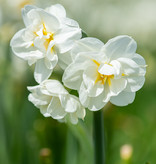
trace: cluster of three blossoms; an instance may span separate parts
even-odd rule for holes
[[[27,88],[31,93],[28,98],[35,106],[39,108],[42,114],[46,117],[51,117],[60,121],[65,121],[70,120],[73,124],[77,123],[79,118],[84,119],[86,113],[84,108],[87,108],[92,111],[96,111],[102,109],[109,101],[113,104],[120,106],[124,106],[132,103],[135,97],[135,92],[139,90],[143,85],[145,80],[146,66],[144,58],[137,54],[136,53],[137,44],[130,36],[119,36],[109,40],[106,44],[95,38],[87,37],[82,39],[82,32],[77,22],[67,17],[66,16],[66,12],[63,6],[59,4],[57,4],[45,9],[41,9],[33,6],[26,6],[22,11],[23,19],[26,27],[15,34],[11,41],[11,46],[14,54],[23,59],[28,61],[29,65],[35,64],[34,78],[39,84],[39,85]],[[48,79],[57,65],[64,70],[62,81],[52,79]],[[79,97],[71,94],[64,87],[78,91]]]

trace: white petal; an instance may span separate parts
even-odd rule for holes
[[[115,70],[113,66],[106,64],[101,64],[99,68],[98,67],[98,71],[100,74],[107,75],[111,75],[115,74]]]
[[[139,66],[139,70],[140,68],[139,73],[139,74],[143,75],[141,76],[145,75],[146,71],[146,64],[145,60],[142,56],[138,54],[134,54],[132,57],[132,60],[136,62]]]
[[[87,37],[85,38],[84,38],[75,42],[74,47],[72,49],[72,58],[75,59],[75,57],[76,57],[78,53],[83,52],[99,52],[99,50],[103,47],[104,43],[97,39],[95,38]]]
[[[43,83],[41,83],[41,84],[36,86],[30,87],[30,86],[26,88],[29,90],[29,91],[35,94],[39,97],[41,98],[45,96],[46,96],[46,99],[49,100],[50,100],[50,99],[52,95],[52,93],[51,95],[45,87]]]
[[[29,11],[34,10],[32,9],[37,9],[37,7],[30,5],[26,5],[22,10],[22,15],[24,23],[26,27],[30,25],[31,25],[32,22],[31,21],[27,15]]]
[[[50,93],[58,95],[63,94],[68,94],[68,93],[61,83],[57,80],[47,80],[43,82],[46,88]]]
[[[127,79],[127,84],[126,91],[131,92],[135,92],[139,90],[144,84],[145,80],[144,76],[146,72],[146,69],[143,67],[141,67],[135,62],[131,59],[125,58],[121,58],[117,60],[121,63],[123,72],[125,74],[124,78]],[[141,62],[142,63],[144,63],[143,59]]]
[[[115,71],[115,72],[114,74],[115,78],[117,78],[121,77],[122,73],[121,70],[121,66],[120,62],[116,61],[118,60],[114,60],[109,63],[113,66],[113,67]]]
[[[83,82],[82,82],[80,87],[79,94],[79,99],[81,103],[84,107],[88,107],[90,100],[90,98],[88,96],[87,90]]]
[[[83,83],[82,84],[80,88],[79,94],[79,98],[82,105],[86,107],[90,110],[92,111],[96,111],[102,109],[107,102],[103,102],[104,97],[105,98],[103,93],[96,97],[89,97],[86,89]]]
[[[112,97],[114,95],[117,95],[125,89],[127,84],[127,80],[123,78],[119,78],[121,79],[110,79],[111,83],[109,86],[111,93]]]
[[[66,94],[68,95],[64,95],[60,96],[61,103],[63,107],[64,107],[66,112],[71,113],[73,113],[77,111],[81,106],[79,101],[77,97],[72,95]]]
[[[13,37],[10,43],[10,44],[15,55],[23,59],[28,60],[32,60],[36,61],[35,60],[43,58],[43,53],[35,48],[36,47],[31,46],[32,42],[33,41],[27,41],[27,42],[23,39],[25,39],[25,33],[28,31],[25,29],[21,29],[23,30],[18,31]]]
[[[51,41],[50,42],[48,46],[47,54],[46,55],[48,59],[52,61],[53,60],[53,56],[56,55],[57,55],[55,51],[54,44],[55,46],[55,41],[53,40]]]
[[[112,91],[111,93],[110,88],[108,84],[109,83],[105,84],[104,89],[104,90],[101,96],[103,95],[103,97],[102,101],[105,103],[107,103],[110,99],[111,95],[112,97]]]
[[[25,29],[21,29],[23,30],[18,31],[13,37],[11,40],[10,45],[12,47],[16,47],[21,46],[26,42],[24,41],[22,36],[24,36],[26,31],[28,30]]]
[[[30,66],[34,64],[35,62],[36,64],[37,59],[33,58],[29,58],[31,59],[28,59],[28,65]]]
[[[42,11],[44,10],[40,8],[38,8],[30,10],[27,14],[27,17],[30,23],[31,24],[27,27],[32,27],[32,29],[37,26],[42,24],[42,20],[39,14],[39,11],[43,10]]]
[[[132,103],[134,101],[135,97],[135,92],[128,92],[122,91],[124,92],[119,93],[119,95],[112,97],[111,96],[110,102],[115,105],[120,106],[125,106]]]
[[[66,68],[64,73],[63,76],[62,80],[65,86],[67,86],[69,88],[73,89],[78,90],[81,84],[82,80],[82,76],[83,70],[79,69],[80,66],[78,64],[74,63],[71,64]]]
[[[120,57],[129,57],[130,54],[134,54],[136,50],[137,46],[136,42],[130,37],[128,36],[124,36],[124,35],[122,36],[118,36],[114,38],[109,40],[105,45],[103,49],[103,52],[107,55],[110,60],[114,60]]]
[[[135,92],[142,88],[144,84],[145,80],[145,77],[143,76],[129,76],[131,77],[127,77],[127,82],[128,80],[127,86],[125,90],[129,92]]]
[[[47,111],[47,106],[42,106],[40,107],[40,111],[44,116],[45,117],[51,117],[51,116]]]
[[[52,5],[51,7],[46,8],[46,11],[49,13],[58,17],[66,17],[66,12],[63,6],[59,4],[54,4],[56,5]]]
[[[80,107],[76,112],[77,117],[83,119],[84,119],[85,115],[86,115],[86,111],[84,107],[81,105],[81,109]]]
[[[36,86],[28,86],[27,89],[31,92],[36,92],[36,90],[41,86],[38,85]]]
[[[64,110],[64,109],[61,105],[60,101],[58,97],[53,97],[48,107],[47,112],[53,117],[51,118],[57,119],[61,119],[65,117],[66,113]]]
[[[82,77],[83,71],[84,70],[86,65],[88,64],[86,58],[87,57],[80,55],[82,56],[78,56],[77,60],[72,63],[65,69],[62,80],[65,85],[66,86],[72,89],[74,89],[78,90],[80,86],[82,81]]]
[[[57,31],[60,27],[60,22],[57,17],[46,12],[42,9],[38,8],[36,9],[31,10],[28,14],[27,13],[29,20],[30,18],[31,23],[35,26],[37,25],[38,26],[42,24],[44,24],[47,30],[48,31],[53,33]]]
[[[76,40],[80,39],[82,35],[81,33],[81,29],[80,28],[66,27],[64,26],[60,32],[54,36],[55,41],[56,41],[55,45],[59,50],[60,53],[64,53],[72,49],[73,45],[75,41]]]
[[[49,69],[46,67],[44,59],[41,59],[37,61],[35,68],[34,76],[36,81],[39,83],[40,83],[45,80],[49,78],[53,70],[51,69]]]
[[[66,25],[71,27],[75,27],[79,28],[79,26],[78,22],[75,21],[75,20],[65,17],[67,18],[62,19],[62,22]]]
[[[95,66],[91,66],[87,67],[85,71],[83,73],[83,80],[87,90],[88,94],[88,96],[93,97],[95,97],[99,95],[103,92],[104,88],[104,84],[103,86],[100,81],[96,82],[97,77],[98,79],[98,74],[96,64]]]
[[[46,50],[44,45],[45,41],[43,38],[37,37],[33,40],[35,41],[33,42],[35,47],[41,51],[41,52],[46,53]]]
[[[57,31],[60,27],[60,22],[57,17],[46,12],[42,10],[37,12],[39,13],[39,14],[41,18],[41,19],[45,25],[47,30],[48,31],[53,33]]]
[[[139,74],[139,68],[138,64],[135,63],[132,59],[126,58],[119,58],[118,60],[120,63],[122,67],[122,71],[124,71],[122,73],[126,74],[124,75],[138,74]]]
[[[133,59],[138,65],[145,66],[146,64],[145,59],[140,55],[136,53],[131,56],[132,57],[132,61]]]
[[[77,57],[74,62],[70,64],[65,70],[63,76],[63,82],[67,87],[72,89],[79,90],[82,80],[82,76],[83,72],[86,68],[87,67],[92,65],[96,65],[95,64],[92,60],[93,59],[89,58],[89,54],[85,53],[81,53],[77,55]]]
[[[69,50],[68,52],[61,54],[58,53],[58,59],[59,57],[58,64],[64,71],[67,67],[68,66],[72,63],[71,53]]]
[[[34,94],[29,94],[28,99],[28,100],[34,104],[35,106],[39,107],[43,105],[48,105],[49,101],[47,97],[48,96],[44,96],[40,97],[38,95]]]
[[[48,69],[54,69],[54,68],[57,64],[58,60],[58,56],[56,54],[52,54],[54,55],[50,58],[52,59],[50,60],[47,58],[45,58],[45,64]]]

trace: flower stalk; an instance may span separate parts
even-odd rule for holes
[[[93,137],[94,143],[94,164],[105,164],[105,155],[104,140],[104,125],[103,110],[98,110],[100,111],[94,112],[93,117],[93,136],[94,138]]]

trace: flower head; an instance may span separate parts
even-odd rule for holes
[[[65,71],[63,76],[63,80],[64,84],[68,87],[79,91],[79,96],[80,100],[83,105],[91,110],[98,110],[104,107],[105,104],[109,101],[115,105],[124,106],[132,103],[135,97],[135,92],[139,90],[143,86],[145,79],[144,77],[146,72],[145,64],[145,60],[140,55],[136,53],[137,44],[131,37],[127,36],[119,36],[110,40],[104,45],[100,40],[93,38],[85,38],[77,41],[73,48],[72,53],[73,62],[67,67]]]
[[[41,9],[34,6],[29,5],[25,6],[22,12],[24,22],[26,27],[15,34],[11,41],[11,46],[14,53],[19,57],[23,59],[28,61],[29,65],[36,63],[34,76],[37,82],[40,83],[46,79],[48,79],[51,74],[53,69],[59,62],[60,67],[64,67],[64,58],[69,58],[70,53],[68,53],[71,49],[73,45],[74,41],[81,38],[81,30],[77,22],[73,20],[66,17],[66,12],[63,6],[57,4],[45,9]]]
[[[28,87],[28,90],[31,92],[28,98],[35,106],[39,108],[42,114],[46,117],[51,117],[60,121],[65,121],[68,119],[74,124],[76,124],[78,122],[78,118],[83,119],[84,119],[85,115],[85,111],[84,107],[80,104],[79,99],[75,96],[68,93],[68,92],[59,81],[55,80],[45,80],[39,85],[31,87]]]

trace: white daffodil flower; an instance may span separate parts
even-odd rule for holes
[[[29,65],[36,63],[34,76],[36,81],[39,83],[49,78],[51,74],[53,69],[59,61],[59,65],[64,68],[64,65],[70,63],[70,53],[68,53],[71,49],[75,40],[81,39],[81,30],[77,22],[73,20],[66,17],[66,12],[63,6],[59,4],[56,4],[44,10],[30,5],[25,6],[22,10],[22,14],[23,18],[26,28],[19,31],[15,34],[11,41],[11,46],[14,53],[19,57],[25,60],[27,60]],[[64,60],[65,58],[69,58],[69,61]]]
[[[137,54],[136,53],[137,44],[131,37],[127,36],[118,36],[108,41],[105,45],[97,39],[93,38],[85,38],[77,41],[72,50],[72,55],[73,61],[66,69],[64,73],[63,78],[64,85],[69,88],[74,89],[79,91],[79,95],[80,101],[83,105],[93,111],[103,108],[105,104],[109,101],[113,104],[120,106],[124,106],[129,104],[133,102],[135,97],[135,92],[139,90],[143,86],[145,79],[146,67],[144,58]]]
[[[83,119],[84,119],[86,112],[85,113],[85,108],[80,104],[79,99],[75,96],[68,93],[68,92],[59,81],[55,80],[45,80],[39,85],[31,87],[28,87],[28,90],[31,92],[28,97],[29,101],[31,101],[36,107],[40,109],[41,113],[46,117],[51,117],[60,121],[66,121],[67,119],[71,121],[71,123],[76,124],[77,124],[78,120],[78,118]]]

